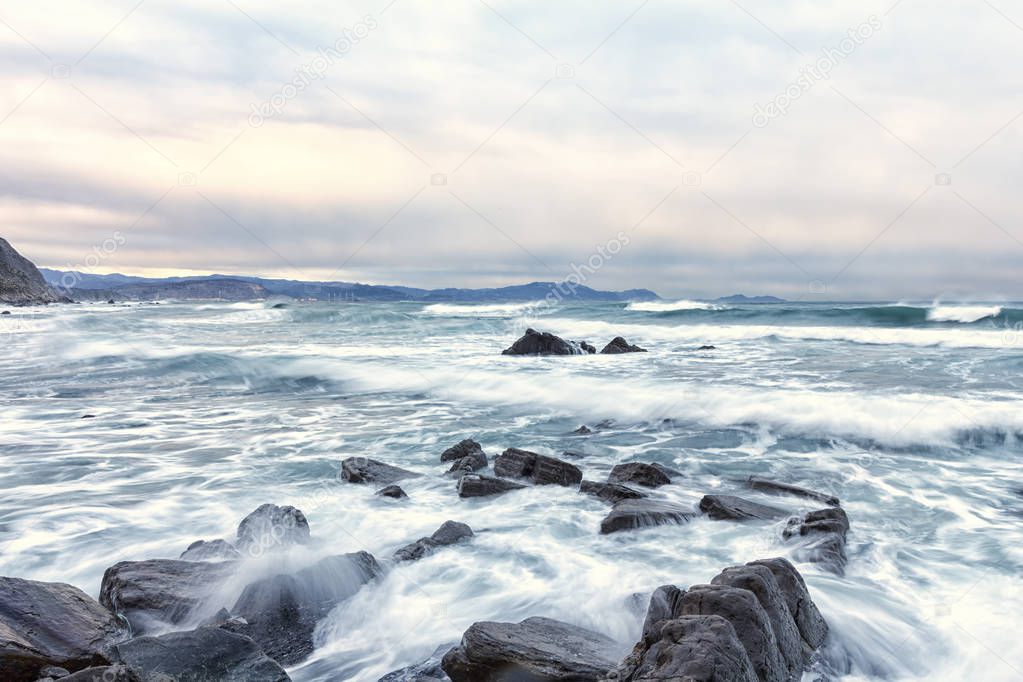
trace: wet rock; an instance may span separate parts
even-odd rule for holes
[[[837,497],[798,486],[770,480],[755,476],[747,478],[747,484],[751,489],[772,494],[789,495],[818,501],[831,506],[840,506],[840,501]]]
[[[396,551],[393,558],[398,561],[412,561],[420,559],[433,553],[437,548],[452,545],[466,538],[473,537],[474,533],[467,524],[447,520],[431,537],[425,537]]]
[[[606,679],[624,682],[759,682],[751,661],[732,624],[724,618],[714,615],[686,616],[663,622],[649,643],[641,642],[630,656]]]
[[[309,524],[304,514],[299,510],[291,506],[279,506],[272,504],[263,504],[243,519],[237,529],[236,547],[244,553],[257,556],[266,551],[278,550],[296,544],[308,544],[310,537]]]
[[[439,647],[426,661],[390,673],[379,679],[378,682],[450,682],[450,679],[444,671],[441,664],[444,655],[453,648],[450,644]]]
[[[697,347],[697,351],[703,351],[716,350],[716,347],[712,345],[703,345],[698,348]]]
[[[581,435],[588,435],[594,433],[587,425],[583,425],[578,428],[571,433]]]
[[[539,332],[529,327],[522,337],[515,342],[512,346],[502,352],[502,355],[531,356],[568,355],[579,355],[591,352],[582,348],[579,344],[568,341],[547,332]]]
[[[681,614],[681,602],[684,591],[673,585],[665,585],[657,589],[651,596],[643,627],[643,641],[650,645],[660,637],[660,631],[665,622],[678,618]]]
[[[633,483],[653,488],[671,483],[671,476],[680,474],[658,464],[651,464],[634,462],[617,465],[613,468],[608,478],[608,483]]]
[[[791,519],[783,534],[786,539],[801,538],[803,545],[793,553],[798,560],[819,564],[822,568],[838,575],[844,575],[848,559],[846,552],[847,535],[850,528],[848,517],[845,511],[837,506],[812,512],[804,516]]]
[[[646,497],[645,494],[624,485],[613,483],[603,483],[585,480],[580,483],[580,492],[598,497],[600,499],[613,504],[628,499],[640,499]]]
[[[420,474],[368,458],[355,457],[346,459],[342,463],[342,475],[345,480],[352,483],[364,483],[371,482],[387,484],[391,484],[403,479],[420,476]]]
[[[525,489],[525,485],[504,479],[484,475],[472,474],[461,477],[458,482],[457,492],[461,498],[483,497],[500,494],[514,490]]]
[[[596,354],[596,348],[592,345],[585,341],[582,341],[578,344],[580,348],[588,354]]]
[[[565,486],[579,484],[582,479],[582,472],[578,467],[558,459],[515,448],[509,448],[496,458],[494,462],[494,471],[498,476],[528,479],[538,485],[555,484]]]
[[[453,682],[508,682],[515,680],[534,682],[580,682],[599,679],[615,667],[615,661],[611,657],[619,648],[616,642],[600,634],[561,622],[545,618],[530,618],[518,624],[489,622],[474,623],[464,634],[460,645],[447,653],[443,658],[442,667]]]
[[[1,312],[0,311],[0,315],[7,316],[11,315],[13,313],[9,312],[11,311],[5,310]]]
[[[407,499],[408,497],[407,493],[400,487],[396,485],[391,485],[377,491],[375,494],[378,496],[394,499]]]
[[[675,524],[681,524],[689,521],[696,516],[690,509],[671,503],[657,500],[643,499],[627,499],[615,503],[611,511],[601,523],[600,534],[608,534],[620,531],[652,526]]]
[[[67,669],[56,666],[46,666],[39,670],[38,675],[43,678],[55,679],[66,678],[71,674]]]
[[[619,354],[626,353],[647,352],[646,350],[638,346],[630,344],[622,337],[616,337],[599,352],[602,354]]]
[[[136,634],[143,634],[160,628],[165,624],[181,624],[200,606],[204,605],[209,598],[235,570],[233,562],[199,562],[176,560],[147,560],[134,562],[121,562],[107,569],[102,580],[99,600],[102,605],[126,618]]]
[[[700,509],[711,518],[717,520],[730,520],[741,521],[758,519],[763,520],[779,518],[788,515],[784,510],[750,501],[736,496],[726,495],[705,495],[699,505]]]
[[[456,461],[474,455],[483,454],[485,460],[485,455],[480,444],[472,439],[465,439],[455,445],[445,450],[441,455],[441,462]]]
[[[143,682],[161,682],[168,679],[183,682],[214,680],[225,682],[285,682],[291,680],[281,666],[266,655],[252,639],[217,628],[206,627],[191,631],[171,633],[157,637],[140,637],[117,646],[116,651],[119,660],[138,672]]]
[[[252,583],[246,587],[231,610],[232,615],[242,618],[243,622],[233,622],[220,626],[225,630],[251,638],[271,657],[283,665],[292,666],[306,659],[313,651],[313,633],[317,622],[338,604],[354,595],[365,584],[381,574],[381,568],[373,556],[364,552],[329,557],[293,575],[278,575]]]
[[[132,670],[125,665],[117,664],[119,665],[94,667],[86,669],[70,675],[58,678],[62,682],[142,682],[141,678]]]
[[[486,455],[481,449],[454,461],[447,473],[454,474],[463,475],[484,469],[488,466],[488,460]]]
[[[211,541],[199,540],[191,544],[179,558],[186,561],[205,561],[210,562],[239,560],[242,555],[229,543],[222,539],[216,539]]]
[[[772,558],[750,562],[751,566],[763,566],[772,572],[785,599],[790,612],[804,642],[812,649],[816,649],[823,645],[829,633],[828,625],[810,596],[806,583],[795,567],[785,558]]]
[[[0,680],[7,682],[32,682],[40,677],[41,668],[54,666],[73,671],[109,663],[109,648],[128,633],[109,611],[79,589],[63,583],[47,583],[8,577],[0,577]]]

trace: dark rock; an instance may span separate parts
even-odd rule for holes
[[[179,558],[188,561],[205,561],[209,562],[238,560],[242,555],[229,543],[220,538],[210,541],[199,540],[191,544]]]
[[[632,653],[609,678],[621,682],[758,682],[758,678],[747,653],[730,621],[715,615],[686,616],[663,622],[650,643],[641,642]]]
[[[236,545],[239,550],[254,556],[258,556],[267,551],[278,550],[296,544],[308,544],[310,537],[310,531],[307,519],[301,511],[291,506],[282,507],[272,504],[263,504],[243,519],[237,529]]]
[[[756,519],[766,520],[786,516],[787,512],[780,509],[750,501],[736,496],[726,495],[705,495],[699,505],[700,510],[707,514],[711,518],[717,520],[731,520],[742,521]]]
[[[107,569],[103,576],[99,600],[102,605],[126,618],[136,634],[144,634],[167,624],[181,624],[200,606],[205,604],[209,598],[236,569],[232,562],[211,563],[176,560],[146,560],[135,562],[121,562]]]
[[[608,483],[633,483],[653,488],[670,483],[672,475],[680,475],[658,464],[650,464],[634,462],[617,465],[613,468],[608,478]]]
[[[443,658],[442,667],[453,682],[552,682],[563,681],[581,682],[600,679],[616,665],[611,657],[619,648],[616,642],[600,634],[547,618],[530,618],[518,624],[487,622],[474,623],[464,634],[460,645],[447,653]]]
[[[678,618],[681,614],[681,601],[685,592],[674,585],[665,585],[657,589],[651,596],[643,627],[643,641],[649,645],[654,643],[660,636],[660,631],[665,622]]]
[[[582,479],[582,473],[579,468],[569,463],[554,458],[515,448],[510,448],[494,459],[494,472],[499,476],[528,479],[539,485],[554,484],[565,486],[579,484]]]
[[[750,565],[766,567],[772,572],[786,601],[791,614],[804,642],[812,649],[816,649],[823,645],[829,631],[828,625],[810,596],[805,581],[793,565],[785,558],[774,558],[750,562]]]
[[[462,475],[470,473],[486,468],[488,465],[488,460],[486,455],[481,449],[454,461],[448,472]]]
[[[378,682],[451,682],[449,678],[442,668],[441,662],[445,653],[451,649],[453,645],[445,645],[438,648],[426,661],[390,673],[379,679]]]
[[[587,425],[582,425],[573,432],[574,434],[581,435],[588,435],[594,433]]]
[[[467,524],[447,520],[431,537],[421,539],[396,551],[393,558],[397,561],[412,561],[420,559],[431,554],[439,547],[452,545],[465,538],[471,537],[475,534]]]
[[[838,575],[844,575],[845,569],[848,559],[846,552],[847,534],[850,528],[848,517],[844,510],[838,507],[832,507],[825,509],[811,512],[802,517],[791,518],[783,534],[786,539],[803,538],[803,545],[793,553],[798,560],[819,564],[822,568]]]
[[[289,307],[286,303],[277,303],[272,306],[272,309],[278,310],[281,309],[285,309]]]
[[[470,474],[459,479],[457,488],[459,496],[463,498],[482,497],[500,494],[513,490],[524,489],[525,485],[504,479],[484,475]]]
[[[444,451],[441,455],[441,462],[456,461],[472,455],[484,454],[484,460],[485,455],[480,444],[472,439],[466,439]]]
[[[518,356],[527,355],[538,356],[561,355],[579,355],[589,353],[579,345],[563,339],[547,332],[538,332],[530,328],[526,330],[525,334],[510,347],[502,352],[503,355],[514,355]]]
[[[602,354],[616,354],[642,352],[647,352],[646,350],[638,346],[630,344],[622,337],[616,337],[599,352]]]
[[[605,501],[613,504],[628,499],[640,499],[646,497],[646,495],[627,486],[613,483],[602,483],[583,480],[580,485],[580,492],[587,494],[593,495]]]
[[[112,305],[116,304],[116,301],[113,299],[109,299],[107,302],[107,304]]]
[[[697,348],[697,352],[698,351],[716,350],[716,347],[712,345],[704,345]]]
[[[94,667],[83,670],[65,677],[57,678],[64,682],[141,682],[141,678],[131,669],[124,665],[118,664],[119,665]]]
[[[836,497],[794,485],[774,481],[754,476],[748,478],[747,483],[751,489],[772,494],[790,495],[819,501],[830,506],[840,506],[840,500]]]
[[[81,419],[95,419],[97,415],[91,414],[84,414],[86,415],[82,415]]]
[[[584,453],[573,451],[563,451],[562,457],[572,459],[581,459],[586,457],[587,455]]]
[[[11,312],[7,310],[3,310],[5,311],[0,312],[0,315],[6,316],[11,315]]]
[[[718,615],[730,622],[747,653],[758,678],[763,682],[788,682],[789,678],[785,662],[782,656],[768,615],[754,594],[748,590],[716,585],[697,585],[692,587],[682,596],[681,615]]]
[[[59,679],[68,677],[71,673],[67,669],[56,666],[45,666],[39,670],[38,675],[43,678]]]
[[[36,305],[60,302],[70,302],[67,298],[58,294],[47,284],[43,276],[32,262],[22,256],[4,239],[0,237],[0,302],[17,305]]]
[[[127,632],[112,614],[79,589],[63,583],[46,583],[0,576],[0,680],[7,682],[34,682],[44,666],[56,666],[72,671],[109,663],[109,647],[127,636]]]
[[[675,524],[681,524],[689,521],[696,516],[690,509],[671,503],[657,500],[643,499],[625,499],[614,504],[611,511],[601,524],[600,534],[608,534],[620,531],[652,526]]]
[[[407,499],[408,497],[407,493],[400,487],[396,485],[391,485],[377,491],[375,495],[395,499]]]
[[[140,637],[116,646],[116,652],[119,660],[138,672],[143,682],[162,682],[169,679],[178,682],[197,682],[211,680],[222,682],[285,682],[291,680],[279,664],[267,656],[252,639],[217,628],[204,627],[192,631],[171,633],[156,637]]]
[[[406,478],[418,477],[420,474],[368,458],[357,457],[347,459],[342,462],[342,476],[350,483],[365,483],[370,482],[390,484]]]
[[[596,354],[596,348],[592,345],[585,341],[582,341],[577,343],[582,350],[589,354]]]
[[[290,666],[301,662],[313,652],[313,633],[317,622],[338,604],[354,595],[363,585],[381,574],[381,568],[373,556],[364,552],[329,557],[293,575],[278,575],[252,583],[246,587],[230,612],[244,620],[223,625],[223,629],[252,638],[267,654],[283,665]]]

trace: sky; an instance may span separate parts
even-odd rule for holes
[[[1018,0],[880,1],[670,0],[370,0],[284,3],[259,0],[0,0],[0,234],[41,267],[149,275],[218,273],[420,286],[496,286],[574,276],[601,290],[646,287],[670,297],[709,297],[740,292],[804,300],[1023,299],[1019,262],[1023,254],[1023,4]]]

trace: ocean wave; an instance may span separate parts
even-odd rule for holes
[[[430,316],[449,317],[468,317],[472,318],[485,317],[513,317],[524,314],[536,314],[548,306],[543,300],[530,302],[498,304],[434,304],[428,305],[422,309],[421,314]]]
[[[680,300],[673,302],[634,302],[627,305],[626,310],[641,312],[672,312],[688,310],[723,310],[727,307],[704,302],[687,300]]]
[[[927,321],[971,323],[998,316],[1002,311],[1002,307],[997,305],[981,306],[946,306],[936,305],[927,311]]]

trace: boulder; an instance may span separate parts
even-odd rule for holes
[[[456,461],[472,455],[485,454],[480,444],[474,440],[470,439],[465,439],[457,444],[445,450],[441,455],[441,462]]]
[[[454,474],[463,475],[484,469],[488,466],[488,459],[483,451],[479,450],[454,461],[447,473]]]
[[[131,625],[135,634],[144,634],[167,624],[174,625],[182,623],[200,606],[204,605],[210,597],[237,568],[233,562],[212,563],[176,560],[147,560],[134,562],[121,562],[107,569],[103,575],[99,602],[115,613],[124,616]]]
[[[817,649],[823,645],[828,635],[829,629],[827,624],[810,595],[804,580],[797,570],[786,558],[772,558],[750,562],[754,566],[763,566],[772,572],[785,599],[790,612],[803,640],[810,649]]]
[[[65,676],[57,678],[62,682],[142,682],[141,678],[130,668],[122,664],[117,665],[93,667]]]
[[[295,544],[308,544],[310,537],[309,524],[304,514],[299,510],[291,506],[282,507],[272,504],[263,504],[243,519],[237,529],[236,545],[239,550],[253,556],[260,556],[263,552],[282,549]]]
[[[579,484],[582,479],[582,472],[578,467],[558,459],[515,448],[510,448],[494,459],[494,471],[498,476],[528,479],[538,485],[555,484],[565,486]]]
[[[681,614],[681,602],[684,591],[673,585],[665,585],[657,589],[651,596],[643,627],[643,641],[649,645],[660,638],[660,631],[665,622],[678,618]]]
[[[608,483],[633,483],[653,488],[669,484],[672,476],[676,476],[680,474],[661,465],[634,462],[616,465],[608,476]]]
[[[583,351],[587,354],[596,354],[596,348],[586,341],[582,341],[577,343]]]
[[[229,543],[222,539],[216,539],[209,541],[199,540],[191,544],[179,558],[188,561],[205,561],[210,562],[239,560],[242,555]]]
[[[596,350],[585,349],[579,344],[568,341],[547,332],[539,332],[529,327],[522,337],[515,341],[513,345],[501,353],[505,355],[526,356],[573,355],[587,354]]]
[[[604,501],[613,504],[626,499],[640,499],[646,497],[645,494],[624,485],[613,483],[603,483],[585,480],[580,483],[580,492],[595,496]]]
[[[407,493],[399,486],[395,485],[390,485],[377,491],[375,494],[378,496],[394,499],[407,499],[408,497]]]
[[[626,499],[614,504],[611,511],[602,521],[600,530],[601,534],[608,534],[620,531],[652,526],[675,524],[681,524],[689,521],[696,516],[690,509],[665,501],[646,499]]]
[[[831,506],[840,506],[840,501],[837,497],[798,486],[771,480],[751,475],[747,480],[747,484],[751,489],[771,494],[788,495],[815,500]]]
[[[512,490],[525,489],[525,485],[504,479],[483,475],[473,474],[461,477],[458,482],[457,492],[461,498],[483,497],[501,494]]]
[[[354,595],[365,584],[381,574],[381,568],[373,556],[365,552],[328,557],[315,564],[292,575],[278,575],[249,584],[244,590],[231,610],[233,615],[244,620],[225,623],[221,628],[251,638],[270,656],[283,665],[290,666],[302,662],[313,650],[313,633],[317,622],[338,604]]]
[[[79,589],[63,583],[47,583],[8,577],[0,577],[0,680],[7,682],[32,682],[40,677],[41,668],[55,666],[73,671],[109,663],[109,647],[127,635],[127,631],[109,611]]]
[[[750,501],[736,496],[726,495],[706,495],[701,500],[699,508],[712,519],[719,520],[732,520],[741,521],[758,519],[765,520],[779,518],[786,516],[787,512],[777,508]]]
[[[288,682],[290,678],[279,664],[267,656],[252,639],[217,628],[205,627],[191,631],[170,633],[157,637],[138,637],[115,647],[118,659],[138,673],[143,682],[164,682],[171,679],[180,682],[197,682],[211,680],[222,682]]]
[[[801,538],[802,544],[793,554],[798,560],[819,564],[822,568],[838,575],[844,575],[846,565],[848,561],[846,550],[847,535],[850,528],[848,517],[844,510],[838,507],[832,507],[825,509],[811,512],[802,517],[791,518],[783,534],[786,539]]]
[[[342,463],[342,477],[350,483],[365,483],[370,482],[386,484],[391,484],[403,479],[420,476],[420,474],[375,460],[361,457],[347,458]]]
[[[460,645],[447,653],[443,658],[442,667],[453,682],[509,682],[513,680],[543,682],[597,680],[614,668],[616,661],[611,657],[619,647],[613,640],[597,633],[548,618],[530,618],[518,624],[489,622],[474,623],[464,634]]]
[[[441,664],[444,654],[451,649],[452,645],[444,645],[435,650],[429,659],[420,663],[389,673],[378,680],[378,682],[450,682],[450,679],[444,671]]]
[[[616,354],[642,352],[647,352],[646,350],[638,346],[630,344],[622,337],[616,337],[599,352],[602,354]]]
[[[589,435],[594,432],[586,425],[582,425],[572,432],[573,434],[580,435]]]
[[[397,561],[412,561],[420,559],[431,554],[439,547],[452,545],[465,538],[471,537],[475,534],[467,524],[447,520],[431,537],[425,537],[396,551],[393,558]]]

